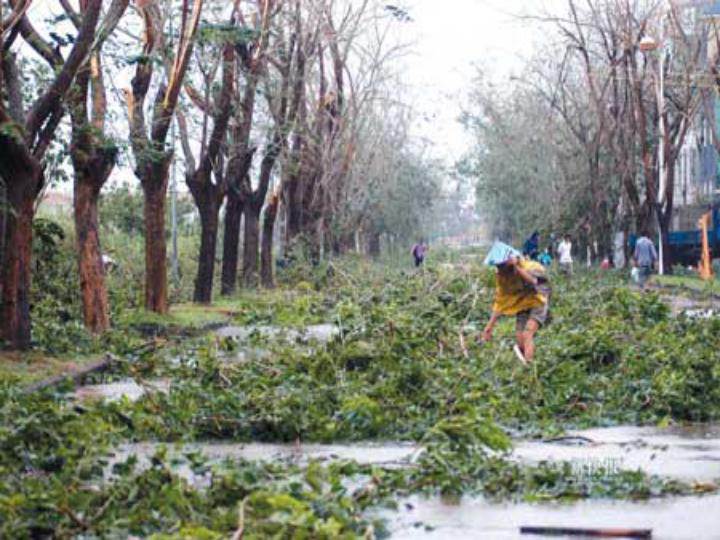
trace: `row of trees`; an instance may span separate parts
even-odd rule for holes
[[[237,284],[273,286],[272,245],[277,215],[284,216],[286,249],[302,244],[311,257],[343,252],[356,246],[358,230],[374,246],[379,233],[408,234],[412,223],[399,224],[375,218],[394,189],[414,195],[408,186],[417,180],[429,195],[437,188],[437,177],[407,142],[410,109],[398,100],[393,62],[403,49],[390,38],[392,26],[408,22],[403,11],[368,0],[239,0],[217,3],[194,0],[57,0],[58,13],[46,12],[44,21],[30,18],[49,6],[28,0],[0,0],[0,173],[5,189],[4,251],[0,284],[2,288],[1,335],[14,348],[26,349],[31,345],[30,294],[32,223],[37,200],[46,185],[48,155],[68,150],[74,174],[74,217],[85,324],[92,332],[108,329],[108,297],[103,275],[97,207],[100,193],[118,164],[129,164],[140,183],[144,199],[145,308],[162,314],[168,310],[165,204],[176,139],[182,151],[180,166],[200,216],[201,236],[194,300],[205,304],[212,299],[218,232],[223,217],[221,293],[232,294]],[[243,222],[242,259],[239,239]],[[411,207],[409,217],[422,210]]]
[[[477,147],[462,164],[464,172],[477,180],[478,201],[490,214],[499,234],[523,234],[534,229],[559,230],[580,236],[604,255],[610,255],[614,232],[650,231],[659,226],[666,243],[674,208],[676,162],[692,128],[707,107],[713,107],[713,78],[718,66],[715,20],[705,16],[709,2],[684,3],[649,0],[568,0],[565,14],[540,16],[536,20],[556,30],[552,42],[508,84],[511,90],[503,94],[481,73],[476,80],[465,120],[466,126],[475,136]],[[717,134],[714,110],[703,117],[712,123],[712,133]],[[649,38],[655,39],[657,49],[648,51]],[[660,89],[659,68],[663,69],[664,88]],[[666,182],[661,185],[660,165],[664,167]],[[664,157],[659,164],[658,145],[662,145]],[[665,251],[667,269],[670,253]]]

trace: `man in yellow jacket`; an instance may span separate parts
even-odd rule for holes
[[[496,266],[496,292],[492,315],[483,333],[483,340],[489,341],[499,316],[516,316],[516,342],[514,352],[524,364],[532,361],[534,354],[534,337],[539,327],[546,323],[548,319],[551,290],[545,269],[540,263],[522,258],[516,249],[497,241],[491,249],[484,263]]]

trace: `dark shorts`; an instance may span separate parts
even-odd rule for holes
[[[520,312],[516,316],[516,332],[520,332],[524,331],[526,325],[529,320],[532,319],[538,322],[541,327],[546,325],[549,321],[549,300],[543,306]]]

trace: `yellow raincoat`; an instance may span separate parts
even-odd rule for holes
[[[535,287],[528,283],[516,273],[505,275],[498,272],[496,276],[496,293],[492,311],[501,315],[512,316],[524,311],[543,306],[549,299]],[[536,277],[546,277],[544,266],[534,261],[522,259],[518,262],[518,266]]]

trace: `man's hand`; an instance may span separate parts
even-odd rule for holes
[[[488,324],[485,328],[482,334],[482,339],[484,342],[488,342],[492,339],[493,327],[492,325]]]

